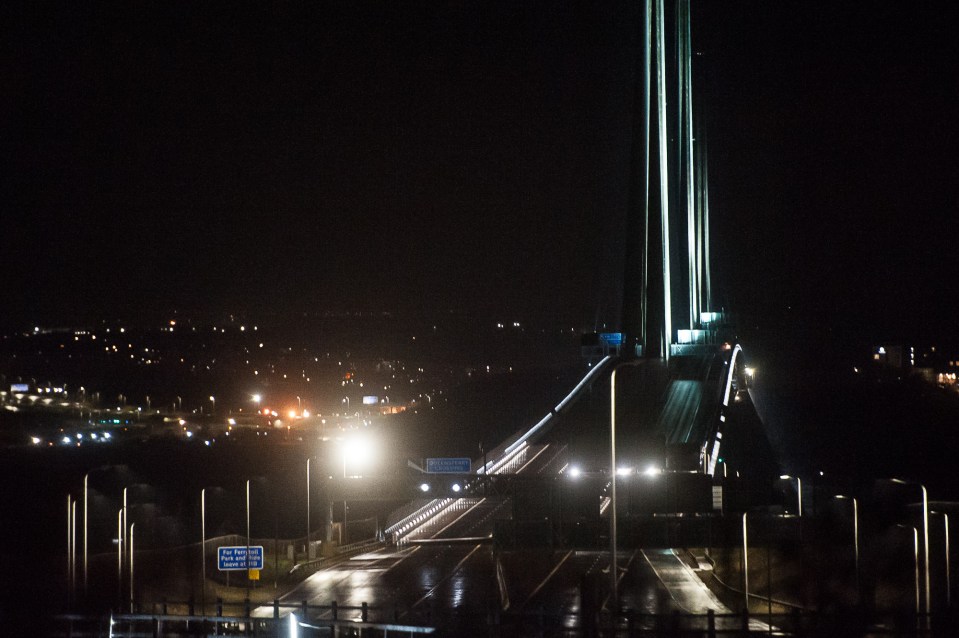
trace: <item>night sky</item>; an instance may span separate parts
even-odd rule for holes
[[[101,318],[262,309],[313,311],[355,309],[436,313],[451,310],[574,320],[579,328],[618,318],[638,14],[635,3],[492,2],[454,3],[259,3],[19,4],[2,9],[1,279],[4,325],[67,324]],[[954,262],[959,213],[959,12],[953,3],[693,2],[694,48],[708,80],[693,96],[707,107],[716,292],[724,306],[761,324],[794,322],[934,337],[953,327],[959,306]]]

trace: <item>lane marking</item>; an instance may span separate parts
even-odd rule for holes
[[[436,538],[468,514],[487,499],[484,497],[472,505],[465,511],[459,516],[447,525],[437,532],[430,537],[432,538]]]
[[[525,607],[540,591],[573,553],[572,549],[564,555],[564,556],[553,569],[539,584],[527,598],[520,607],[521,612]]]
[[[440,580],[418,600],[405,611],[401,616],[401,617],[405,616],[408,612],[422,603],[426,600],[444,583],[454,576],[460,569],[465,562],[483,546],[481,545],[476,545],[468,554],[459,561],[449,573]]]

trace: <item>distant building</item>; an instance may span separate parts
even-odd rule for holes
[[[914,364],[914,348],[900,345],[890,345],[886,346],[877,346],[873,353],[873,361],[879,366],[896,370],[906,370]]]

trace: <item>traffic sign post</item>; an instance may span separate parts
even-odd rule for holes
[[[263,546],[251,546],[248,548],[245,546],[225,546],[217,548],[218,566],[219,571],[262,570],[264,567],[264,550]],[[247,549],[249,549],[249,561],[247,555]]]
[[[467,474],[471,472],[471,460],[468,458],[426,458],[426,473]]]

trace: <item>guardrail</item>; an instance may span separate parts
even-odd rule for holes
[[[437,630],[431,626],[369,621],[369,613],[377,609],[364,603],[360,606],[339,606],[335,601],[328,605],[308,605],[306,601],[299,604],[283,603],[273,600],[271,617],[254,617],[251,602],[245,600],[243,614],[223,615],[224,602],[217,601],[217,615],[179,614],[151,613],[112,614],[108,616],[94,617],[73,614],[57,616],[57,631],[50,636],[67,636],[71,638],[131,638],[191,635],[199,636],[220,635],[273,637],[297,635],[309,636],[318,631],[327,636],[342,636],[359,634],[406,635],[432,634]],[[342,618],[343,613],[357,612],[360,618]],[[328,614],[330,618],[318,618]]]
[[[853,637],[950,635],[957,617],[953,614],[908,614],[868,616],[849,609],[846,613],[820,613],[796,610],[780,614],[718,613],[711,610],[704,613],[665,612],[647,613],[626,609],[614,613],[593,606],[599,602],[594,599],[584,608],[566,608],[548,611],[542,607],[511,613],[492,610],[483,614],[462,614],[456,609],[423,625],[384,621],[342,618],[342,613],[349,611],[368,614],[376,609],[365,605],[361,607],[301,605],[274,603],[272,617],[256,618],[248,615],[222,615],[124,614],[99,617],[64,615],[56,617],[56,630],[49,636],[77,638],[124,638],[189,636],[251,636],[263,638],[326,636],[382,636],[434,634],[442,630],[446,635],[553,636],[594,638],[598,636],[630,638],[648,637],[681,638],[753,637],[775,635],[801,638],[834,635]],[[330,614],[330,618],[310,618],[311,614]]]

